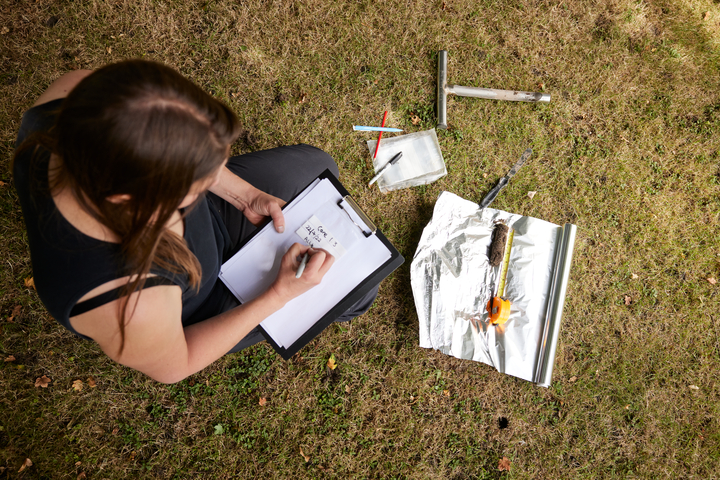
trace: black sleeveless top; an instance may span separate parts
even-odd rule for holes
[[[84,338],[72,328],[68,318],[117,298],[117,292],[110,292],[102,298],[97,297],[77,305],[78,300],[89,291],[114,279],[128,276],[127,268],[120,253],[119,245],[98,240],[81,233],[60,214],[47,188],[47,167],[51,152],[43,149],[33,154],[34,148],[25,149],[15,160],[13,174],[27,229],[35,286],[41,300],[52,316],[67,329]],[[207,197],[202,197],[186,215],[184,238],[189,248],[196,256],[202,268],[202,276],[199,291],[189,286],[187,275],[178,275],[156,267],[151,270],[158,278],[150,277],[146,282],[146,287],[162,284],[176,284],[182,289],[182,323],[186,326],[216,315],[226,308],[230,294],[217,278],[225,250],[229,247],[229,235],[217,212]],[[24,114],[16,143],[16,148],[33,132],[50,130],[54,125],[62,98],[32,108]],[[35,169],[31,169],[32,155],[39,155],[35,160]],[[82,308],[73,310],[76,305]]]

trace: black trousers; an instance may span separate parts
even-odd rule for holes
[[[260,190],[287,201],[296,195],[325,170],[329,169],[335,176],[339,176],[339,169],[331,156],[314,146],[302,145],[287,146],[231,157],[227,166],[233,173]],[[255,226],[235,207],[212,193],[208,193],[209,200],[219,213],[230,235],[231,247],[226,253],[224,262],[235,253],[242,242],[256,230]],[[379,285],[376,285],[373,289],[337,319],[336,322],[346,322],[366,312],[371,306],[377,296]],[[235,353],[265,339],[257,326],[228,353]],[[223,312],[240,304],[229,292]]]

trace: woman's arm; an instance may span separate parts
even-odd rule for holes
[[[286,204],[283,200],[263,192],[240,178],[225,167],[222,172],[218,183],[210,188],[211,191],[239,209],[251,223],[257,225],[268,215],[272,218],[276,231],[283,233],[285,224],[281,208]]]
[[[39,105],[61,98],[65,98],[68,94],[78,83],[92,72],[91,70],[76,70],[65,74],[53,82],[40,96],[33,105],[33,107]]]
[[[77,331],[94,339],[108,356],[119,363],[140,371],[162,383],[175,383],[201,370],[225,354],[263,320],[290,301],[318,284],[334,262],[333,257],[321,250],[310,250],[310,259],[301,278],[296,278],[295,273],[299,265],[298,257],[308,251],[308,247],[295,243],[283,257],[279,274],[272,286],[257,298],[240,306],[209,319],[185,328],[181,324],[182,305],[180,288],[176,286],[156,286],[134,294],[129,299],[128,310],[132,315],[125,327],[125,346],[120,354],[121,337],[118,325],[118,300],[71,319],[72,326]]]

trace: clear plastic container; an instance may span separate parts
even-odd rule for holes
[[[435,129],[383,139],[374,162],[375,173],[400,151],[404,154],[397,163],[389,168],[377,182],[382,193],[409,187],[428,184],[446,175],[447,171],[438,141]],[[368,140],[367,143],[370,154],[374,153],[377,140]]]

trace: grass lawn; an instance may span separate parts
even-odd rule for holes
[[[0,357],[0,478],[372,478],[393,479],[720,478],[720,283],[720,189],[720,3],[716,0],[540,0],[328,1],[0,0]],[[346,325],[333,325],[290,361],[283,361],[265,343],[223,359],[180,383],[168,387],[110,361],[94,344],[76,339],[52,320],[25,279],[33,277],[22,218],[9,167],[21,115],[53,80],[71,69],[91,68],[132,56],[153,59],[173,66],[235,109],[246,131],[233,148],[235,154],[304,141],[328,151],[340,165],[342,182],[408,260],[384,282],[371,312]],[[535,153],[492,207],[557,223],[576,223],[578,234],[552,386],[546,389],[500,373],[487,365],[453,358],[418,347],[418,321],[410,288],[409,267],[421,233],[442,190],[478,202],[530,145]],[[449,174],[431,185],[382,194],[366,185],[373,174],[365,141],[373,136],[350,130],[353,124],[376,125],[389,110],[388,125],[412,132],[434,128],[437,50],[449,50],[448,83],[551,93],[552,103],[540,105],[448,97],[448,130],[437,132]],[[47,389],[34,386],[44,374],[52,380]],[[497,469],[503,456],[512,463],[509,472]],[[325,367],[332,354],[339,365],[334,371]],[[33,464],[18,472],[28,457]]]

